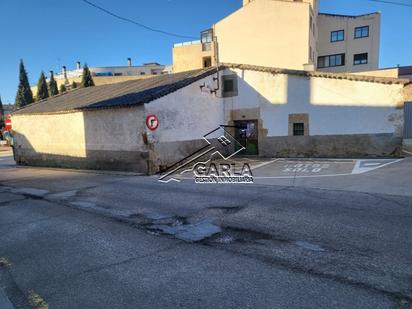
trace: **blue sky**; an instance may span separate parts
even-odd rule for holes
[[[36,83],[41,71],[47,72],[51,70],[60,71],[60,66],[65,65],[70,69],[74,68],[76,61],[86,62],[91,66],[125,65],[127,57],[132,57],[134,64],[154,61],[167,64],[172,62],[171,48],[174,43],[186,40],[151,32],[117,20],[87,5],[79,0],[0,0],[0,94],[4,102],[14,102],[17,85],[19,59],[23,57],[31,84]],[[200,32],[242,5],[240,0],[90,0],[121,15],[153,27],[176,33],[198,37]],[[412,65],[412,34],[411,29],[412,7],[400,6],[371,2],[367,0],[321,0],[321,12],[341,14],[359,14],[377,11],[382,11],[381,67],[401,65]],[[412,4],[412,0],[395,0],[404,3]]]

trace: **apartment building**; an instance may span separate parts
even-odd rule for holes
[[[318,55],[317,68],[324,71],[343,72],[353,72],[375,70],[379,67],[380,26],[381,16],[379,12],[357,16],[351,16],[328,14],[320,13],[317,18],[318,28],[318,43],[317,41]]]
[[[319,13],[319,5],[318,0],[244,0],[241,8],[228,16],[219,21],[210,28],[202,32],[200,41],[175,44],[173,51],[173,71],[178,72],[202,68],[214,65],[218,63],[236,63],[301,70],[321,70],[339,72],[348,72],[372,70],[378,68],[379,56],[380,14],[376,13],[358,16],[345,16]]]
[[[161,74],[170,73],[170,67],[165,65],[160,64],[155,62],[136,66],[132,65],[132,59],[128,57],[127,62],[127,66],[118,66],[96,67],[89,67],[92,76],[117,76],[115,77],[124,76],[149,75],[157,75]],[[76,64],[76,69],[72,70],[67,70],[66,66],[62,66],[62,71],[54,76],[56,80],[63,79],[70,79],[82,76],[83,69],[79,60]]]
[[[244,0],[241,8],[202,32],[200,41],[176,44],[173,49],[173,71],[178,72],[202,68],[220,63],[236,63],[297,69],[303,69],[304,65],[313,64],[316,58],[316,42],[317,32],[316,28],[317,4],[318,0],[307,0],[297,1],[289,0],[283,1],[261,0]]]
[[[127,58],[127,65],[123,66],[92,67],[89,68],[96,86],[117,83],[132,80],[141,79],[156,75],[168,74],[172,72],[172,65],[164,65],[154,62],[136,66],[132,64],[132,58]],[[59,87],[63,84],[67,86],[65,87],[70,89],[70,85],[74,82],[78,84],[81,82],[83,69],[79,60],[76,64],[76,68],[68,71],[66,66],[62,66],[62,71],[53,75]],[[33,85],[31,88],[34,95],[37,93],[37,86]]]

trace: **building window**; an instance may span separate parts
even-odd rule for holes
[[[238,88],[237,79],[237,75],[233,74],[234,75],[226,75],[222,76],[222,96],[225,97],[230,97],[237,96],[238,94]]]
[[[360,27],[356,27],[355,30],[354,38],[357,39],[362,38],[369,37],[369,26],[364,26]]]
[[[368,53],[364,53],[360,54],[355,54],[354,57],[354,65],[356,65],[367,64],[368,62]]]
[[[213,38],[213,31],[214,30],[211,29],[201,32],[201,42],[204,43],[208,43],[212,42]]]
[[[293,123],[293,136],[304,136],[305,134],[305,132],[304,127],[305,127],[304,123]]]
[[[209,51],[211,50],[211,46],[213,39],[213,31],[214,30],[211,29],[201,32],[201,39],[202,47],[202,51]]]
[[[318,68],[326,68],[331,67],[344,66],[345,64],[345,54],[338,54],[334,55],[322,56],[318,57]]]
[[[288,118],[289,127],[288,134],[290,136],[309,136],[309,114],[289,114],[289,120]]]
[[[331,32],[331,36],[330,41],[333,42],[344,41],[344,30],[341,30],[337,31],[333,31]]]

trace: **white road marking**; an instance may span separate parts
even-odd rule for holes
[[[412,152],[408,152],[410,151],[403,150],[403,152],[409,155],[412,155]]]
[[[389,162],[383,164],[379,163],[373,167],[361,167],[361,163],[366,160],[358,160],[355,165],[352,171],[352,174],[361,174],[375,170],[389,165],[403,161],[403,159],[400,159],[396,160],[392,160]],[[369,163],[367,162],[363,163],[366,165]],[[371,163],[368,164],[372,164],[372,161]]]
[[[380,163],[364,163],[364,166],[368,167],[369,166],[377,166],[382,164]]]
[[[368,167],[360,168],[360,164],[366,160],[357,160],[355,166],[352,171],[351,173],[332,174],[322,175],[312,175],[280,176],[273,176],[259,177],[255,176],[252,178],[259,179],[283,179],[306,178],[329,177],[345,176],[358,175],[366,173],[383,167],[403,161],[403,159],[393,160],[389,159],[387,159],[392,161],[382,164],[380,163],[376,164],[376,162],[371,162],[368,164],[374,164],[373,167]]]
[[[350,173],[346,173],[342,174],[337,174],[319,175],[314,175],[290,176],[273,176],[261,177],[253,176],[254,179],[284,179],[303,178],[310,178],[325,177],[329,177],[344,176],[348,176],[353,175]]]
[[[278,161],[282,159],[276,159],[268,162],[266,162],[262,163],[256,166],[253,166],[251,167],[253,170],[258,169],[273,163]]]

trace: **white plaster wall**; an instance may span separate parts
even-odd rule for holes
[[[293,75],[277,74],[253,71],[234,70],[238,75],[239,96],[224,99],[226,109],[245,109],[259,107],[264,129],[268,129],[268,136],[288,136],[288,115],[298,113],[309,113],[309,127],[310,135],[370,134],[387,133],[401,134],[402,129],[403,115],[402,107],[403,99],[401,92],[403,85],[394,84],[390,85],[378,83],[354,81],[315,77],[310,78]],[[231,74],[227,70],[224,74]]]
[[[15,145],[17,148],[30,149],[37,153],[61,155],[68,156],[86,158],[86,145],[84,129],[84,121],[82,112],[75,113],[48,115],[12,115],[13,131],[15,138]]]
[[[16,146],[33,150],[38,153],[60,155],[85,158],[88,150],[134,151],[138,151],[144,149],[142,133],[145,131],[144,110],[144,106],[139,107],[101,110],[85,112],[80,112],[44,115],[13,115],[12,118]]]
[[[196,82],[173,93],[151,102],[145,105],[146,114],[154,113],[159,119],[159,128],[153,132],[148,131],[150,136],[157,142],[167,142],[196,140],[200,139],[209,132],[224,124],[224,116],[222,99],[208,91],[207,86],[215,88],[217,84],[212,75]],[[201,90],[199,86],[203,84],[207,85]]]
[[[137,107],[125,108],[119,108],[94,111],[87,111],[83,113],[84,118],[85,138],[88,151],[89,150],[131,151],[140,151],[145,149],[143,141],[143,134],[145,131],[145,121],[144,106],[135,106]]]

